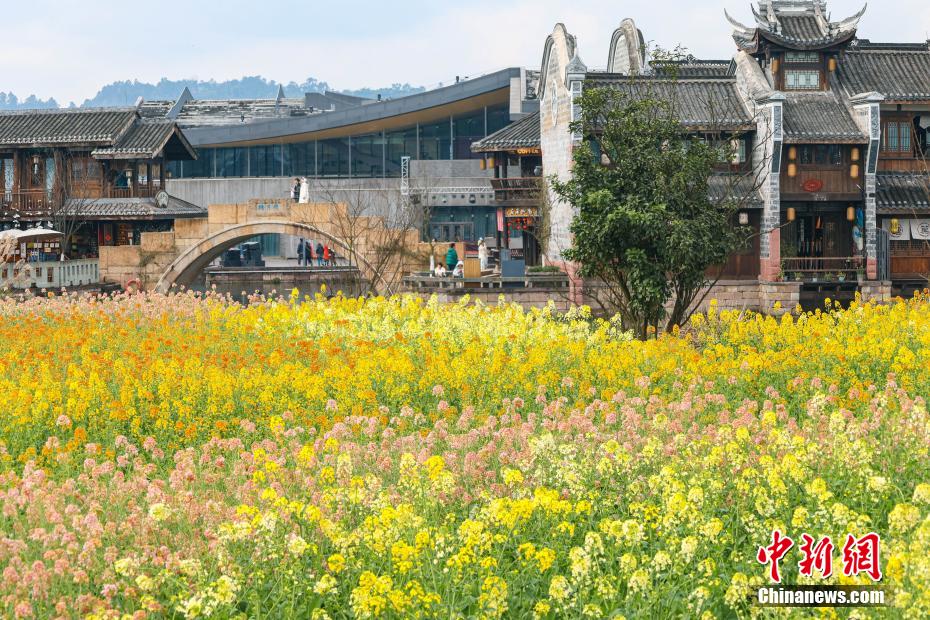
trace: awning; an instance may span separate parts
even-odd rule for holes
[[[5,241],[25,242],[52,239],[62,237],[63,233],[49,229],[35,228],[31,228],[26,230],[13,229],[0,231],[0,242]]]

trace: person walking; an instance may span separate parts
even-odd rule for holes
[[[297,254],[298,266],[303,266],[305,263],[306,253],[306,244],[304,239],[300,238],[298,243],[297,250]]]
[[[332,254],[329,246],[326,244],[323,249],[324,264],[327,266],[332,266],[331,264]]]
[[[323,266],[324,254],[324,247],[321,242],[318,242],[316,246],[316,250],[317,262],[318,266]]]
[[[446,264],[448,271],[453,271],[459,260],[459,258],[454,243],[451,243],[447,251],[445,259]]]

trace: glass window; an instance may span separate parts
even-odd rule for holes
[[[174,178],[207,178],[215,176],[215,170],[214,165],[216,154],[216,149],[198,149],[198,160],[183,162],[183,176],[178,175]],[[172,164],[181,164],[182,162],[171,162],[168,167],[170,172]]]
[[[811,146],[801,146],[800,149],[800,163],[805,165],[814,164],[814,148]]]
[[[420,125],[420,159],[427,160],[446,160],[450,159],[451,131],[450,119],[446,119],[436,123]]]
[[[786,63],[791,64],[820,63],[820,56],[818,52],[812,51],[805,52],[793,51],[786,52]]]
[[[798,70],[790,70],[785,72],[785,88],[789,90],[820,90],[820,72],[813,70],[800,71]]]
[[[312,141],[285,145],[284,150],[284,168],[286,176],[316,176],[316,143]]]
[[[843,147],[836,145],[831,145],[829,149],[829,161],[830,165],[839,166],[843,165]]]
[[[391,177],[399,177],[401,173],[401,157],[407,156],[416,159],[416,149],[417,131],[415,126],[386,134],[386,166],[385,175]]]
[[[380,133],[352,137],[352,155],[353,159],[352,172],[353,177],[383,177],[384,140]]]
[[[222,148],[216,149],[216,176],[223,178],[236,177],[244,177],[248,176],[248,149],[239,147],[241,148]]]
[[[167,178],[179,179],[183,178],[183,161],[169,161],[166,166]],[[198,154],[201,158],[203,154],[203,150],[199,150]],[[196,162],[188,162],[192,164]]]
[[[486,134],[489,135],[509,125],[511,121],[510,120],[509,104],[487,107],[487,129]]]
[[[349,138],[339,138],[335,139],[323,140],[319,142],[319,175],[333,177],[345,177],[349,176]]]
[[[467,115],[455,117],[453,121],[454,127],[454,140],[453,159],[463,159],[480,158],[483,154],[476,154],[471,152],[471,144],[485,137],[484,130],[485,121],[484,114],[484,108],[474,113]]]
[[[249,147],[249,176],[254,177],[277,177],[282,175],[282,166],[281,155],[282,147],[279,145],[265,145]]]

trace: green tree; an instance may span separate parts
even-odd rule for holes
[[[668,330],[689,320],[691,309],[709,283],[706,273],[712,266],[724,264],[731,253],[747,241],[747,231],[734,225],[740,197],[728,190],[726,199],[712,199],[709,194],[709,180],[720,160],[732,156],[729,136],[719,135],[685,136],[675,101],[651,91],[648,79],[631,78],[631,88],[597,88],[584,91],[580,100],[580,115],[570,129],[585,138],[574,154],[573,176],[567,183],[552,179],[554,193],[577,208],[572,226],[573,247],[565,252],[566,259],[578,263],[586,283],[593,283],[600,303],[609,311],[618,313],[624,326],[643,340],[664,325]],[[674,299],[670,312],[665,308]]]

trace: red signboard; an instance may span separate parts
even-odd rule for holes
[[[819,179],[810,179],[805,181],[802,186],[805,191],[811,193],[815,193],[820,191],[823,189],[824,185],[823,181]]]

